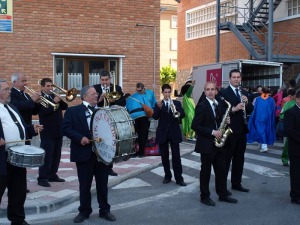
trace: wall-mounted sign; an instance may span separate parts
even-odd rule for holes
[[[0,0],[0,32],[12,32],[13,16],[13,12],[12,8],[13,4],[13,0]]]

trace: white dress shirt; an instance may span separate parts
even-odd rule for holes
[[[4,134],[4,138],[5,142],[20,141],[21,139],[19,130],[15,123],[11,117],[8,111],[4,106],[4,104],[0,103],[0,117]],[[21,120],[20,116],[8,105],[9,108],[14,114],[21,126],[24,132],[25,135],[26,133],[26,132]],[[19,145],[25,145],[25,142],[18,142],[14,143],[6,144],[4,148],[9,149],[9,147]]]

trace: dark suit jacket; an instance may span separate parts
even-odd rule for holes
[[[284,128],[288,138],[288,148],[289,156],[292,157],[300,157],[300,111],[299,107],[296,105],[291,108],[285,112],[284,117]]]
[[[170,109],[168,113],[167,106],[166,108],[163,104],[162,109],[161,109],[156,105],[154,109],[153,119],[158,120],[158,125],[156,133],[156,141],[159,143],[164,143],[167,141],[167,137],[175,143],[179,143],[182,142],[182,133],[179,125],[180,123],[180,119],[184,118],[186,116],[185,115],[184,111],[180,102],[176,100],[173,100],[175,106],[177,111],[180,113],[180,118],[174,118],[172,113]]]
[[[7,153],[5,149],[5,144],[4,146],[0,146],[0,175],[7,175]],[[26,139],[36,135],[35,131],[34,130],[33,125],[26,125],[19,112],[13,105],[9,104],[10,107],[14,109],[19,115],[22,121],[24,128],[25,126],[26,134]],[[2,124],[2,123],[0,119],[0,138],[3,138],[5,141],[4,134]]]
[[[110,103],[110,105],[115,105],[124,106],[126,105],[126,101],[124,97],[124,92],[123,94],[122,89],[119,85],[115,85],[116,91],[117,92],[121,95],[121,97],[113,103]],[[102,92],[101,84],[96,84],[98,85],[94,85],[94,87],[99,94],[99,99]],[[100,107],[103,107],[104,101],[103,101],[96,104]],[[111,83],[110,88],[110,92],[113,92],[113,86]]]
[[[62,130],[63,136],[68,137],[71,141],[70,147],[71,149],[71,162],[82,162],[86,161],[90,158],[91,154],[95,154],[92,151],[92,143],[88,145],[83,146],[80,142],[83,137],[87,137],[88,139],[92,139],[92,135],[89,129],[86,116],[86,112],[87,108],[82,104],[77,106],[69,107],[65,112],[62,126]]]
[[[37,115],[40,106],[38,105],[40,104],[35,103],[27,93],[26,95],[28,99],[26,99],[24,95],[21,92],[14,88],[11,88],[11,96],[10,94],[11,99],[10,103],[14,105],[19,111],[26,124],[31,124],[32,122],[32,115]]]
[[[44,126],[44,129],[42,133],[41,131],[41,137],[44,138],[53,138],[62,137],[61,126],[63,118],[62,111],[62,110],[66,110],[68,108],[68,104],[63,101],[58,102],[59,106],[59,107],[55,112],[53,107],[51,106],[50,105],[48,108],[42,107],[41,106],[38,115],[39,113],[39,120],[40,124]],[[54,101],[49,98],[43,93],[42,92],[42,96],[49,100],[49,101],[54,103]],[[52,98],[54,99],[55,95],[51,94]]]
[[[229,125],[233,132],[233,134],[244,134],[248,133],[248,129],[247,125],[244,125],[243,118],[243,111],[241,110],[237,112],[235,112],[230,114],[230,125]],[[231,107],[234,107],[240,103],[236,95],[233,91],[229,85],[227,88],[220,91],[220,96],[221,96],[231,104]],[[248,116],[252,111],[253,109],[253,107],[251,103],[248,103],[246,107],[246,110]],[[248,94],[246,91],[242,90],[242,95],[248,96]],[[223,103],[221,104],[225,104],[227,103]]]
[[[214,153],[218,150],[216,149],[214,141],[215,137],[212,135],[212,131],[217,129],[219,126],[222,120],[223,115],[226,109],[222,109],[222,104],[219,102],[217,109],[219,112],[219,117],[218,121],[215,120],[215,117],[211,106],[208,100],[206,98],[202,102],[198,103],[195,109],[195,114],[194,118],[192,122],[192,129],[196,132],[197,136],[197,139],[195,147],[195,151],[198,153],[210,154]],[[217,128],[216,126],[216,122],[217,122]]]

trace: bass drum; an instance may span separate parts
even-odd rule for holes
[[[44,163],[45,151],[42,149],[35,146],[24,145],[20,145],[18,146],[13,146],[9,148],[8,153],[7,161],[11,164],[18,167],[25,167],[23,168],[30,167],[39,167],[43,165]]]
[[[94,152],[96,153],[98,160],[102,162],[107,165],[111,164],[114,162],[125,161],[129,159],[130,155],[134,153],[134,149],[136,136],[134,126],[134,122],[130,117],[127,111],[124,107],[118,106],[112,106],[108,108],[100,108],[96,110],[93,114],[91,121],[91,129],[93,140],[102,140],[98,142],[94,141]]]

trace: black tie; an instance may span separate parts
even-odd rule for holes
[[[88,105],[88,107],[93,113],[95,111],[95,107]]]
[[[169,112],[169,105],[167,101],[166,106],[167,112]]]
[[[218,126],[219,122],[218,124],[219,117],[218,108],[217,110],[217,105],[215,102],[213,103],[215,115],[215,121],[216,127],[218,130]]]
[[[241,102],[241,99],[239,93],[239,89],[237,88],[235,89],[237,98],[238,98],[239,102]]]
[[[24,138],[24,133],[23,129],[21,125],[14,114],[5,103],[4,106],[8,111],[11,117],[18,128],[19,130],[21,140],[25,139]]]

